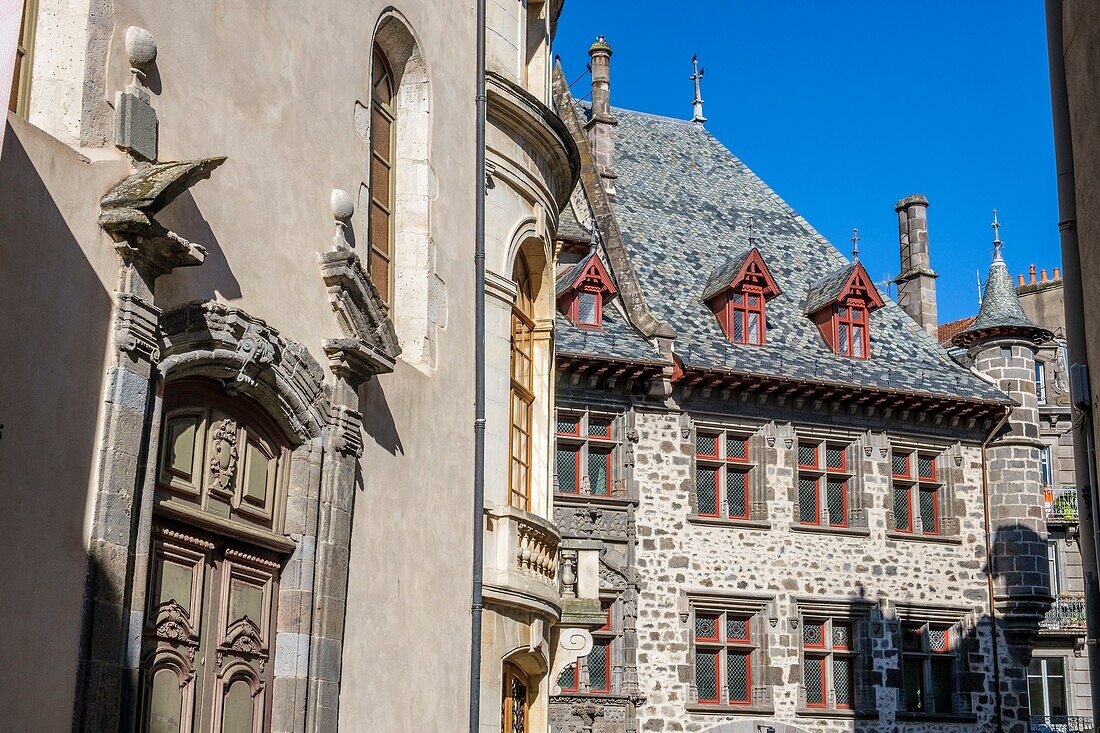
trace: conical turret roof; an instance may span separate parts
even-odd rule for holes
[[[954,345],[968,348],[977,343],[995,338],[1022,338],[1037,343],[1041,343],[1053,337],[1052,332],[1031,321],[1024,312],[1007,266],[1002,254],[1002,245],[999,236],[995,236],[993,260],[989,271],[979,312],[974,322],[951,339]],[[995,220],[995,230],[999,227]]]

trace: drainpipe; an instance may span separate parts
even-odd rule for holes
[[[473,543],[471,617],[471,646],[469,690],[469,733],[477,733],[479,727],[481,666],[483,594],[484,522],[485,385],[485,218],[486,194],[486,126],[487,108],[486,85],[486,0],[476,0],[476,88],[475,237],[475,361]]]
[[[1003,733],[1001,679],[998,632],[996,622],[996,614],[992,539],[988,482],[987,449],[990,442],[999,434],[1011,415],[1011,408],[1007,408],[1001,419],[981,444],[982,490],[984,517],[987,573],[987,589],[991,628],[993,673],[995,729],[996,733]]]
[[[1087,372],[1088,352],[1084,322],[1082,279],[1076,219],[1075,177],[1064,59],[1062,0],[1046,0],[1046,22],[1058,193],[1060,242],[1063,265],[1063,288],[1068,359],[1071,365],[1070,372]],[[1097,584],[1100,571],[1097,549],[1100,545],[1100,526],[1094,514],[1099,506],[1094,458],[1095,452],[1091,408],[1086,377],[1084,386],[1074,384],[1071,397],[1075,408],[1074,424],[1078,426],[1073,432],[1075,479],[1078,487],[1079,525],[1078,540],[1085,578],[1086,638],[1092,700],[1100,700],[1100,649],[1097,641],[1100,636],[1100,589]]]

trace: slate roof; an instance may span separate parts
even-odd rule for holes
[[[569,290],[573,283],[596,254],[596,250],[592,249],[579,261],[569,266],[557,275],[555,295],[559,297]]]
[[[1009,331],[1016,332],[1025,337],[1040,341],[1048,339],[1052,336],[1051,332],[1030,320],[1023,311],[1014,283],[998,246],[987,279],[978,315],[970,325],[954,336],[951,342],[960,345],[979,340],[987,334]]]
[[[567,355],[595,356],[633,361],[668,363],[653,344],[640,335],[627,321],[615,305],[608,303],[603,310],[602,328],[598,330],[578,327],[559,312],[556,317],[555,336],[555,352]]]
[[[842,293],[845,285],[857,267],[857,262],[853,261],[824,276],[810,285],[803,313],[811,314],[836,301]]]
[[[712,272],[705,285],[700,299],[705,302],[718,293],[726,289],[737,274],[747,261],[752,250],[750,248],[728,260]]]
[[[677,334],[672,347],[687,369],[713,369],[1006,402],[1008,397],[952,360],[944,349],[892,301],[870,314],[872,358],[861,360],[834,355],[804,312],[811,289],[817,298],[829,283],[814,285],[816,273],[829,272],[838,278],[853,265],[700,124],[615,108],[617,191],[613,209],[644,295],[654,315],[670,324]],[[748,218],[753,217],[757,246],[783,294],[768,301],[768,344],[761,346],[733,344],[725,337],[716,318],[700,300],[710,275],[747,247]],[[631,350],[629,332],[640,338],[626,323],[574,336],[559,318],[559,345],[576,353],[612,354]]]

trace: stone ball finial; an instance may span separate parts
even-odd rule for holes
[[[155,39],[151,33],[146,29],[134,26],[127,27],[125,38],[125,48],[130,65],[139,68],[149,65],[156,59],[157,47]]]
[[[612,50],[604,35],[598,35],[595,41],[591,46],[589,50],[590,56],[601,53],[611,56]]]
[[[330,201],[332,212],[335,219],[342,220],[348,219],[354,214],[354,202],[350,194],[342,189],[334,188],[332,191]]]

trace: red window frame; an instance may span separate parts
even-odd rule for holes
[[[588,667],[589,671],[589,687],[588,692],[593,693],[608,693],[611,689],[611,639],[596,639],[593,644],[593,649],[597,646],[604,647],[605,686],[599,688],[591,687],[591,666]]]
[[[939,492],[939,486],[934,487],[918,487],[917,507],[920,512],[920,493],[927,493],[932,495],[933,528],[930,532],[924,525],[922,516],[922,535],[928,535],[935,536],[940,534],[940,520],[939,501],[940,497]]]
[[[561,452],[571,452],[574,457],[574,489],[571,491],[561,489],[560,480],[558,483],[558,493],[579,495],[581,492],[582,468],[581,463],[581,451],[580,446],[574,445],[568,445],[562,446],[560,445],[556,447],[556,451]]]
[[[610,447],[601,447],[594,450],[590,447],[588,453],[588,464],[586,467],[587,471],[591,472],[593,456],[603,456],[604,465],[606,480],[605,493],[601,494],[593,493],[591,486],[591,478],[590,474],[585,474],[590,480],[589,495],[596,496],[611,496],[611,487],[612,451]],[[578,493],[580,493],[580,485],[578,482]]]
[[[720,675],[721,668],[720,661],[721,654],[717,649],[709,648],[702,651],[704,653],[713,655],[715,686],[715,693],[713,698],[705,698],[699,697],[696,701],[700,704],[719,704],[721,697],[721,690],[723,686],[723,681]],[[697,651],[695,666],[696,676],[698,675],[699,660]]]
[[[891,474],[893,478],[912,479],[911,453],[899,453],[891,452]],[[893,461],[896,456],[904,458],[906,467],[905,472],[906,473],[900,474],[893,471]]]
[[[921,481],[926,481],[933,482],[937,480],[936,462],[934,457],[918,454],[917,458],[918,470],[918,479]],[[919,469],[921,460],[927,460],[931,471],[930,475],[921,475]]]
[[[746,697],[743,699],[737,699],[729,698],[728,704],[732,706],[747,706],[752,704],[752,683],[753,673],[752,654],[751,650],[735,646],[732,648],[737,651],[727,650],[727,657],[726,666],[727,678],[719,680],[726,683],[727,691],[729,687],[728,682],[729,658],[731,655],[745,657],[746,684]]]
[[[570,304],[569,319],[578,327],[584,329],[600,329],[602,325],[603,298],[602,287],[587,285],[578,289],[575,293]],[[581,296],[586,294],[594,296],[594,322],[587,323],[580,321],[579,304]]]
[[[581,415],[574,415],[568,414],[564,417],[574,420],[575,432],[566,432],[558,430],[557,435],[572,437],[581,437]],[[561,415],[557,415],[555,420],[558,422],[562,422],[563,420]]]
[[[751,627],[752,621],[751,617],[744,617],[733,614],[727,613],[725,627],[727,632],[726,645],[744,645],[751,644],[752,638],[752,632]],[[731,621],[740,621],[744,623],[745,631],[743,637],[729,637],[728,633],[729,623]]]
[[[798,468],[819,470],[821,458],[820,453],[820,449],[823,444],[819,442],[817,443],[808,443],[804,446],[801,442],[795,448],[799,450],[799,455],[802,447],[808,447],[812,446],[814,450],[814,464],[808,464],[802,463],[800,455],[797,456]]]
[[[696,623],[695,642],[712,643],[720,643],[721,625],[722,614],[718,613],[700,613],[696,612],[696,620],[700,617],[709,618],[714,620],[714,637],[698,636],[698,624]]]
[[[580,688],[580,661],[576,660],[564,669],[562,673],[571,666],[573,670],[574,680],[573,685],[569,687],[561,686],[562,693],[569,692],[579,692]],[[560,681],[560,674],[559,676],[559,683]]]
[[[907,514],[908,518],[908,523],[904,528],[897,525],[897,518],[895,512],[895,523],[894,532],[912,534],[914,525],[912,503],[912,491],[913,487],[908,485],[902,486],[893,485],[892,488],[894,492],[903,491],[906,493],[906,504],[908,508]],[[896,499],[892,496],[891,498],[896,506]]]
[[[869,313],[864,300],[852,298],[833,307],[832,325],[836,354],[848,357],[865,359],[870,357],[869,330]],[[855,355],[853,347],[856,341],[854,335],[855,327],[860,327],[861,331],[860,341],[861,353]],[[840,331],[843,324],[848,326],[846,339],[841,339]]]
[[[839,527],[843,528],[848,526],[848,478],[838,479],[841,487],[842,493],[843,521],[837,523],[831,511],[829,515],[829,527]],[[838,481],[836,478],[831,479],[827,474],[824,478],[826,493],[825,501],[828,506],[828,494],[830,481]]]
[[[740,436],[733,436],[726,434],[726,460],[730,462],[748,463],[750,458],[749,451],[749,438],[744,438]],[[743,457],[736,457],[730,455],[729,447],[731,443],[739,443],[743,445]]]
[[[732,519],[750,519],[750,484],[749,475],[747,470],[733,470],[727,468],[726,479],[724,490],[724,496],[719,497],[726,499],[722,503],[726,508],[726,517]],[[744,507],[744,513],[739,515],[733,515],[729,510],[729,496],[731,489],[728,477],[731,472],[743,478]],[[719,513],[712,516],[719,516],[720,512]]]
[[[843,473],[847,473],[847,449],[843,446],[839,447],[825,443],[825,451],[826,455],[825,468],[826,472]],[[841,459],[841,465],[837,467],[832,467],[828,466],[828,454],[830,450],[839,450]]]
[[[764,345],[766,341],[767,320],[766,315],[766,300],[760,289],[748,286],[735,290],[731,289],[727,294],[720,317],[720,322],[730,342],[747,345]],[[756,314],[758,318],[757,340],[750,340],[749,320],[750,314]],[[735,329],[735,315],[738,311],[742,315],[741,332],[737,333]],[[750,298],[756,298],[756,305],[749,304]],[[741,303],[736,302],[735,297],[740,297]]]
[[[716,518],[721,517],[722,495],[722,475],[720,469],[716,466],[697,466],[696,471],[696,492],[698,492],[698,471],[702,470],[707,471],[711,471],[714,473],[715,489],[715,507],[713,513],[703,513],[696,508],[698,516]]]
[[[805,641],[805,628],[803,631],[803,647],[809,649],[826,649],[826,624],[823,622],[804,622],[805,627],[816,627],[820,629],[821,635],[820,633],[821,642],[818,644],[810,644]]]
[[[611,420],[606,418],[594,418],[590,417],[588,425],[588,437],[592,439],[611,441]],[[606,434],[601,434],[593,432],[593,424],[597,424],[606,428]],[[579,426],[578,433],[579,435]]]
[[[933,648],[931,637],[932,626],[929,624],[925,630],[925,634],[927,641],[928,650],[930,654],[938,654],[949,655],[952,653],[951,648],[951,628],[946,628],[942,629],[944,633],[944,640],[942,648]]]
[[[820,656],[812,655],[808,657],[804,657],[804,664],[808,664],[813,663],[819,665],[821,678],[821,700],[818,702],[810,702],[807,697],[806,704],[807,708],[826,708],[828,704],[828,677],[826,676],[827,668],[827,656]]]

